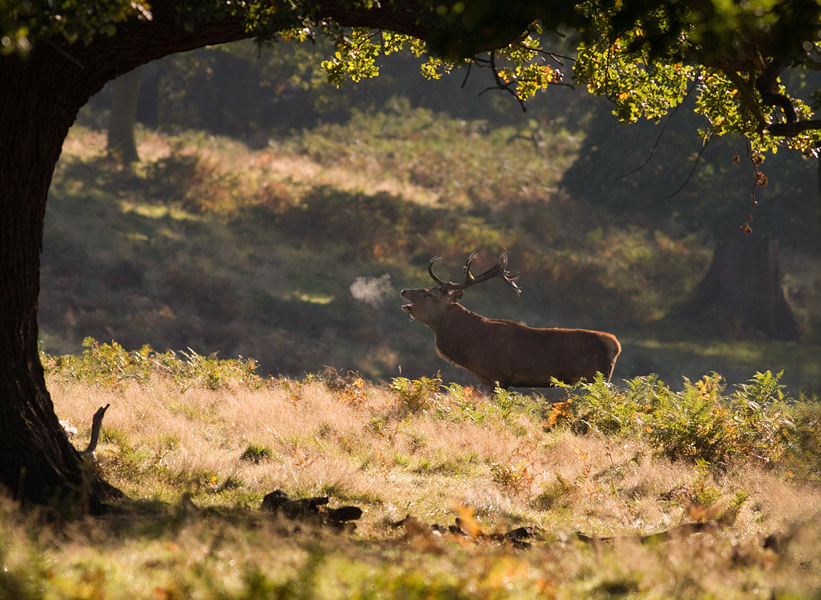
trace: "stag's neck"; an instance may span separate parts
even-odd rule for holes
[[[480,333],[483,324],[487,323],[487,319],[465,308],[459,304],[453,304],[445,313],[444,317],[433,328],[436,339],[436,348],[443,357],[452,362],[462,365],[469,357],[465,354],[471,351],[470,345],[464,343],[467,337]]]
[[[442,333],[450,331],[462,324],[468,325],[472,317],[482,319],[482,317],[468,310],[458,303],[454,303],[447,308],[442,316],[436,321],[428,324],[437,337]]]

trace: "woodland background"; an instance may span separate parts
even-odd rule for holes
[[[817,160],[781,153],[760,165],[769,185],[757,187],[743,139],[713,139],[706,146],[686,105],[662,122],[622,126],[611,113],[611,104],[582,90],[556,85],[521,109],[511,96],[486,89],[491,77],[480,69],[426,82],[413,58],[389,57],[380,77],[336,89],[324,83],[310,49],[283,45],[261,51],[249,42],[175,55],[141,68],[136,108],[138,161],[125,165],[110,154],[106,140],[115,85],[105,88],[83,111],[66,144],[50,192],[42,263],[40,323],[43,350],[51,354],[79,353],[86,336],[136,349],[142,346],[257,359],[263,374],[300,377],[328,366],[377,379],[430,376],[440,371],[444,380],[472,384],[470,373],[450,367],[435,354],[431,332],[402,313],[398,289],[430,285],[425,268],[430,257],[441,254],[440,277],[457,279],[466,255],[477,250],[481,269],[507,248],[512,272],[520,272],[521,298],[492,283],[470,290],[462,304],[488,317],[517,319],[533,326],[583,327],[616,333],[624,347],[614,375],[615,381],[656,373],[672,387],[715,370],[732,383],[746,380],[759,370],[785,371],[782,382],[795,392],[821,388],[821,228]],[[796,326],[788,331],[766,328],[775,319],[762,307],[764,327],[732,319],[719,307],[692,310],[692,302],[718,245],[743,238],[767,240],[766,262],[780,264],[779,283]],[[741,287],[764,268],[741,259],[721,273],[727,287]]]

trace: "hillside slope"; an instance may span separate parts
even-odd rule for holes
[[[444,379],[470,383],[470,374],[450,367],[435,354],[431,331],[400,312],[399,288],[430,285],[425,268],[431,256],[442,255],[441,275],[455,280],[468,253],[479,250],[478,268],[488,264],[506,247],[524,292],[519,299],[495,282],[471,289],[462,304],[490,317],[511,318],[536,326],[576,326],[610,330],[627,343],[614,375],[618,380],[655,371],[671,383],[718,369],[732,381],[744,380],[757,370],[787,368],[787,385],[818,385],[817,363],[805,364],[806,348],[796,345],[737,344],[729,347],[681,341],[654,325],[698,281],[711,255],[695,236],[677,237],[623,225],[613,216],[565,196],[557,183],[573,160],[580,140],[560,130],[544,141],[541,153],[510,129],[490,129],[486,123],[454,120],[397,102],[385,112],[357,113],[349,124],[324,126],[272,142],[255,152],[236,142],[192,132],[173,137],[144,132],[140,136],[141,164],[128,171],[106,160],[102,134],[75,127],[66,143],[50,194],[43,260],[40,318],[44,348],[51,353],[77,352],[84,337],[116,341],[131,349],[147,343],[158,349],[193,349],[199,353],[255,357],[267,373],[300,376],[328,365],[376,378],[430,375],[441,369]]]

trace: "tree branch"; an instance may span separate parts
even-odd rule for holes
[[[674,192],[664,197],[665,200],[670,198],[676,195],[682,191],[686,186],[689,182],[696,170],[699,164],[700,159],[702,155],[706,149],[709,143],[712,138],[708,137],[704,143],[702,148],[697,155],[695,163],[689,174],[683,184]]]
[[[470,75],[473,62],[471,60],[468,64],[467,70],[463,81],[460,88],[464,88],[467,83],[468,79]]]
[[[527,110],[523,100],[519,96],[511,87],[511,83],[507,83],[503,82],[497,71],[495,64],[495,55],[494,51],[490,51],[490,64],[493,75],[497,85],[488,87],[477,95],[481,95],[488,91],[498,89],[506,91],[512,95],[519,103],[524,113],[528,111]]]
[[[577,60],[576,58],[552,52],[544,49],[538,48],[531,48],[523,45],[520,42],[519,47],[528,50],[547,56],[559,65],[564,66],[564,63],[559,59],[562,59],[574,62]]]
[[[809,120],[805,121],[800,121],[784,123],[775,123],[768,126],[767,129],[771,135],[789,137],[798,135],[804,131],[821,129],[821,120]]]
[[[92,420],[92,426],[91,437],[87,448],[80,452],[81,456],[92,456],[96,448],[98,441],[102,423],[106,410],[109,408],[110,404],[107,405],[98,409],[95,413]]]
[[[765,130],[768,124],[751,89],[740,75],[736,71],[729,69],[721,69],[725,75],[736,87],[741,97],[743,104],[752,114],[758,124],[758,131],[760,132]]]
[[[784,56],[779,59],[774,58],[762,74],[756,80],[755,84],[764,104],[771,106],[777,106],[782,108],[786,120],[788,124],[793,124],[798,121],[797,114],[790,98],[774,91],[777,87],[777,79],[781,72],[788,66],[790,61]]]

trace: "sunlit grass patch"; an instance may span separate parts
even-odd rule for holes
[[[798,467],[812,455],[776,453],[768,465],[752,456],[737,455],[723,465],[665,452],[666,441],[645,429],[664,396],[680,401],[682,412],[699,408],[695,397],[718,406],[729,398],[710,375],[690,391],[675,393],[648,379],[625,387],[601,383],[566,391],[572,399],[564,420],[550,422],[551,408],[539,397],[498,391],[491,395],[428,378],[378,385],[329,371],[300,380],[277,380],[265,385],[182,386],[159,366],[123,387],[84,382],[51,370],[49,377],[57,414],[80,428],[77,443],[82,446],[89,415],[102,403],[110,403],[96,460],[105,477],[133,497],[114,516],[56,531],[35,529],[10,504],[0,502],[0,556],[6,568],[0,582],[22,598],[35,598],[40,590],[72,597],[101,593],[107,598],[136,598],[179,593],[207,598],[237,597],[330,598],[378,594],[416,598],[492,598],[608,596],[737,598],[795,592],[802,598],[821,585],[821,533],[815,519],[821,496],[817,483]],[[331,507],[354,505],[364,510],[355,533],[339,533],[258,511],[264,495],[278,488],[294,499],[329,495]],[[777,377],[761,375],[736,393],[758,403],[761,419],[736,420],[737,428],[755,436],[767,431],[759,426],[780,415]],[[813,407],[796,404],[792,434],[812,429]],[[514,546],[503,534],[517,527],[531,527],[527,546]],[[705,529],[678,537],[668,533],[688,523]],[[746,439],[729,430],[727,448]],[[661,410],[659,419],[676,421]]]

